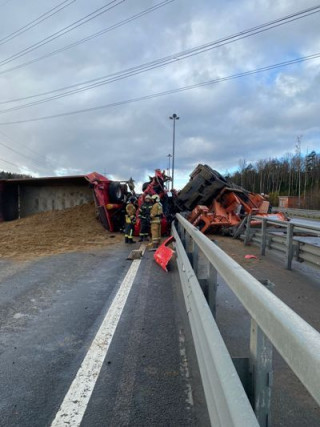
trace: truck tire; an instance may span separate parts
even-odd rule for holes
[[[109,187],[109,192],[110,202],[113,203],[117,203],[122,201],[124,196],[123,189],[120,183],[118,182],[110,182]]]
[[[101,205],[99,208],[98,206],[98,213],[99,219],[101,223],[106,230],[110,230],[109,223],[108,223],[104,209]]]
[[[147,182],[143,183],[142,188],[143,193],[147,188],[151,182],[150,180],[149,182]]]

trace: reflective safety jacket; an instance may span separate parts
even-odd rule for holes
[[[136,210],[135,206],[131,203],[128,203],[126,206],[126,223],[135,223],[136,217]]]
[[[152,223],[160,223],[163,215],[163,211],[161,203],[157,202],[152,206],[150,214],[151,222]]]
[[[153,206],[151,203],[148,203],[146,202],[142,204],[140,208],[139,217],[142,220],[140,221],[149,222],[150,220],[150,216],[151,210]]]

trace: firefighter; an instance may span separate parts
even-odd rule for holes
[[[161,219],[163,215],[163,211],[162,206],[160,202],[160,198],[157,194],[152,196],[153,205],[151,209],[150,215],[152,243],[152,248],[155,249],[159,246],[161,238]]]
[[[152,206],[151,200],[151,196],[147,194],[144,199],[144,203],[141,205],[139,215],[141,227],[140,225],[140,237],[139,242],[141,242],[144,240],[149,241],[150,223],[150,214]]]
[[[126,206],[126,213],[125,220],[126,224],[125,229],[125,243],[136,243],[133,239],[134,225],[136,221],[136,207],[134,206],[135,198],[131,196]]]

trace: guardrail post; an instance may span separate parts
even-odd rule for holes
[[[182,229],[178,231],[181,241],[184,247],[186,247],[186,231],[183,227]]]
[[[210,263],[209,267],[208,278],[208,304],[212,313],[213,317],[216,318],[216,296],[218,284],[217,281],[217,270]]]
[[[193,264],[193,257],[192,248],[193,242],[189,234],[187,232],[185,235],[185,250],[186,252],[191,265]]]
[[[198,275],[199,259],[199,248],[197,244],[193,241],[192,242],[193,245],[192,250],[192,265],[194,272],[196,276]]]
[[[270,248],[271,250],[272,239],[272,235],[268,235],[267,237],[267,241],[266,244],[269,250]]]
[[[254,319],[251,319],[250,348],[250,363],[253,380],[253,408],[256,416],[259,423],[260,427],[270,427],[271,424],[270,415],[271,388],[272,384],[272,345],[271,343],[262,331]]]
[[[185,230],[184,229],[181,225],[176,219],[174,224],[176,228],[178,235],[181,236],[181,230]]]
[[[262,219],[261,236],[261,255],[265,255],[266,246],[267,228],[267,219],[265,218]]]
[[[293,232],[294,224],[288,222],[287,227],[286,246],[286,269],[291,270],[291,267],[293,255]]]
[[[203,293],[214,318],[216,317],[216,297],[218,283],[217,285],[217,271],[203,254],[200,250],[198,250],[197,261],[197,271],[195,272]]]
[[[247,223],[246,228],[244,241],[244,245],[247,245],[249,243],[250,239],[250,228],[251,218],[252,216],[250,212],[247,217]]]
[[[272,379],[273,378],[272,363],[273,348],[272,344],[253,318],[251,320],[250,343],[250,369],[252,376],[252,391],[251,402],[260,426],[261,427],[271,427],[271,422],[270,411]],[[261,284],[270,290],[274,287],[274,284],[268,280],[260,280]]]

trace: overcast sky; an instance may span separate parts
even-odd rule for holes
[[[0,0],[0,169],[37,176],[76,175],[96,171],[116,179],[134,178],[138,182],[145,181],[155,168],[167,169],[173,148],[173,121],[168,118],[175,112],[180,118],[176,123],[175,164],[175,186],[181,189],[197,163],[206,163],[223,174],[236,170],[244,160],[248,163],[295,153],[297,138],[301,136],[301,150],[303,154],[314,150],[319,153],[320,127],[320,1],[308,0],[192,0]],[[305,60],[285,66],[277,65],[301,58]],[[319,8],[296,16],[295,14],[319,5]],[[247,73],[272,66],[268,71]],[[281,24],[271,28],[273,20]],[[291,15],[298,19],[288,22]],[[311,54],[317,57],[305,61]]]

